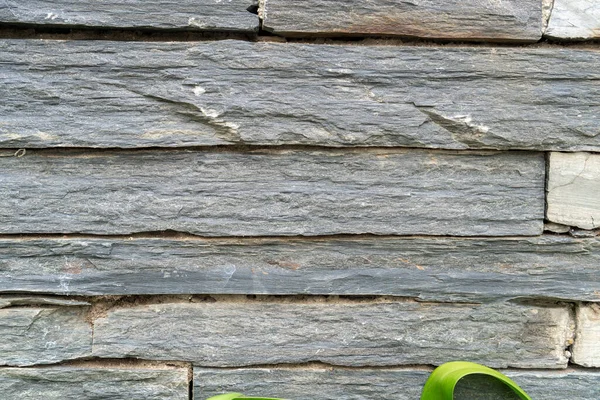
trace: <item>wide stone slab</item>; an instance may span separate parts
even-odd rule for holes
[[[558,39],[587,40],[600,38],[600,3],[596,0],[554,0],[552,11],[548,26],[544,35],[551,38]]]
[[[38,296],[31,294],[33,295],[3,295],[0,299],[0,308],[16,307],[21,306],[43,306],[47,305],[58,306],[89,306],[91,303],[84,301],[55,296]]]
[[[228,0],[224,1],[204,0],[155,0],[133,1],[103,0],[91,2],[67,0],[6,0],[0,6],[0,23],[9,24],[31,24],[45,26],[64,26],[118,28],[137,28],[194,30],[258,31],[259,17],[246,10],[253,5],[252,0]]]
[[[251,239],[153,238],[76,238],[0,239],[0,292],[29,292],[88,295],[127,294],[259,294],[392,295],[439,301],[487,301],[504,298],[541,297],[577,301],[598,301],[600,297],[600,238],[575,239],[568,236],[548,235],[528,238],[402,238],[398,237],[286,239],[280,238]]]
[[[154,368],[100,367],[58,367],[21,369],[17,368],[0,368],[0,392],[5,399],[33,400],[138,400],[188,400],[188,370],[183,368]]]
[[[280,397],[298,400],[311,400],[316,398],[328,400],[396,399],[401,400],[414,400],[419,398],[423,386],[431,371],[427,369],[408,368],[404,369],[352,369],[327,368],[318,366],[314,367],[282,368],[246,368],[234,369],[194,368],[194,398],[200,400],[228,391],[241,392],[247,395]],[[594,371],[568,370],[562,371],[525,371],[505,370],[501,371],[515,381],[534,399],[562,399],[597,400],[600,396],[600,372]],[[511,400],[517,398],[503,387],[483,377],[475,375],[461,379],[454,392],[454,399],[459,400],[485,399],[490,400]]]
[[[89,356],[92,349],[92,329],[86,318],[89,308],[78,306],[67,307],[43,306],[28,305],[26,306],[16,306],[0,309],[0,365],[23,366],[37,364],[49,364]]]
[[[282,35],[394,35],[429,38],[480,40],[536,41],[541,38],[542,28],[542,2],[533,0],[511,0],[500,2],[489,0],[452,0],[448,1],[432,0],[423,0],[415,2],[406,2],[391,0],[379,0],[364,2],[342,2],[334,0],[309,0],[305,1],[283,0],[262,0],[260,14],[263,19],[263,29]]]
[[[0,233],[61,233],[128,234],[133,232],[171,230],[211,236],[246,235],[322,235],[347,233],[469,235],[501,236],[506,235],[533,235],[542,233],[544,200],[544,156],[539,153],[480,153],[408,150],[317,151],[280,150],[242,152],[214,151],[57,152],[29,152],[23,157],[1,157]]]
[[[219,301],[215,302],[150,304],[110,310],[106,316],[95,320],[93,356],[113,358],[135,358],[190,361],[198,365],[227,367],[284,363],[291,364],[315,361],[348,366],[381,366],[411,364],[437,364],[458,359],[470,360],[495,367],[550,368],[565,368],[568,360],[565,350],[572,340],[573,323],[567,306],[542,307],[500,303],[480,305],[437,303],[420,303],[409,301],[337,301],[325,302],[313,298],[300,303],[283,301]]]
[[[301,44],[230,41],[195,43],[151,43],[135,42],[7,40],[0,42],[1,79],[0,146],[5,148],[88,147],[166,147],[231,144],[349,146],[400,146],[457,149],[507,149],[600,151],[600,68],[600,51],[554,48],[423,47]]]
[[[573,348],[573,363],[588,367],[600,367],[600,305],[596,304],[590,304],[588,305],[581,305],[577,308],[576,319],[576,339]]]
[[[585,229],[594,229],[600,227],[600,155],[588,153],[551,153],[549,160],[549,175],[547,189],[547,217],[550,221],[566,225],[576,226]]]

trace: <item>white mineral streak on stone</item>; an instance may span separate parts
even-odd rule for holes
[[[232,122],[226,121],[219,117],[223,114],[216,110],[207,108],[199,107],[200,110],[204,116],[210,119],[212,124],[228,129],[230,132],[230,134],[237,135],[240,125]]]
[[[489,127],[482,125],[472,123],[472,117],[469,115],[456,115],[451,117],[447,117],[448,119],[465,124],[465,125],[478,131],[482,133],[486,133],[489,131]]]
[[[188,20],[188,25],[194,27],[202,27],[202,25],[198,22],[196,17],[190,17]]]
[[[203,87],[199,86],[195,86],[197,87],[194,87],[193,91],[196,96],[199,96],[205,93],[206,91]]]
[[[48,141],[53,140],[59,140],[59,137],[56,135],[41,131],[36,134],[37,138],[38,137],[42,140]]]
[[[600,155],[583,152],[579,153],[551,153],[547,193],[547,220],[565,225],[575,226],[584,229],[594,229],[600,227]]]
[[[221,115],[218,111],[201,107],[200,108],[201,113],[207,117],[212,119],[217,118]]]

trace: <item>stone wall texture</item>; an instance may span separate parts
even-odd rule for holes
[[[416,399],[434,367],[453,360],[473,361],[502,371],[536,399],[600,399],[600,2],[593,0],[347,0],[149,0],[145,1],[5,0],[0,5],[0,399],[147,400],[200,400],[225,392],[303,400]],[[517,400],[510,388],[479,375],[460,380],[454,399]]]

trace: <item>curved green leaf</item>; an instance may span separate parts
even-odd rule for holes
[[[512,380],[499,372],[487,367],[471,362],[456,361],[443,364],[434,370],[428,379],[422,392],[421,400],[453,400],[454,389],[459,380],[468,375],[477,374],[487,375],[497,379],[509,387],[523,400],[531,400],[531,398]]]
[[[260,397],[255,397],[245,396],[241,393],[226,393],[224,394],[223,394],[211,397],[206,400],[287,400],[285,399],[272,398]]]
[[[427,381],[422,391],[421,400],[453,400],[454,393],[454,389],[459,380],[468,375],[478,374],[490,376],[497,379],[510,388],[523,400],[531,400],[531,398],[512,380],[501,373],[485,366],[470,362],[457,361],[443,364],[433,371]],[[244,396],[242,393],[227,393],[212,397],[206,400],[286,400],[277,398],[255,397]]]

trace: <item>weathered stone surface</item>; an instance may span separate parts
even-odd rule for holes
[[[571,228],[569,232],[570,235],[577,238],[588,238],[600,236],[600,229],[590,230],[574,228]]]
[[[571,341],[573,332],[571,317],[566,307],[540,307],[501,303],[482,305],[404,302],[317,302],[309,300],[303,303],[260,301],[223,301],[199,303],[172,303],[143,305],[110,310],[107,316],[95,320],[93,356],[113,358],[138,357],[147,359],[190,361],[202,366],[237,366],[318,361],[339,365],[356,366],[379,366],[409,364],[437,364],[458,359],[471,360],[495,367],[564,368],[568,364],[565,349]]]
[[[576,339],[573,345],[573,354],[572,361],[576,364],[588,367],[600,367],[600,304],[580,305],[577,310],[576,321]]]
[[[541,153],[467,153],[409,150],[336,151],[260,150],[241,153],[224,151],[209,152],[201,151],[71,152],[64,154],[51,152],[29,153],[23,157],[1,157],[0,233],[67,233],[126,234],[138,231],[156,231],[169,229],[211,236],[244,235],[322,235],[344,233],[466,235],[539,235],[543,228],[544,188],[544,159]]]
[[[538,297],[597,302],[600,298],[600,238],[577,239],[566,236],[547,235],[528,238],[403,238],[399,237],[284,239],[240,239],[78,238],[0,239],[0,292],[32,292],[87,295],[116,294],[286,294],[390,295],[404,296],[436,301],[487,301],[504,298]]]
[[[430,0],[423,0],[415,2],[388,0],[379,0],[363,2],[346,2],[334,0],[262,0],[260,12],[265,29],[283,35],[301,35],[305,34],[330,35],[363,34],[378,35],[396,35],[429,38],[478,40],[486,39],[518,41],[537,41],[542,37],[542,1],[528,0],[511,0],[500,2],[489,0],[452,0],[448,1]]]
[[[0,309],[0,365],[23,366],[37,364],[48,364],[82,357],[90,355],[92,347],[92,333],[91,326],[85,319],[88,307],[74,307],[28,306],[26,307],[13,307]]]
[[[33,400],[179,400],[188,400],[188,386],[187,369],[181,368],[158,368],[152,369],[138,368],[50,367],[48,368],[0,368],[0,392],[5,399]]]
[[[573,229],[569,226],[550,222],[544,224],[544,231],[546,232],[561,233],[568,233]]]
[[[554,0],[552,11],[548,26],[544,34],[547,37],[558,39],[574,39],[578,40],[585,39],[596,39],[600,38],[600,3],[596,0]]]
[[[299,400],[311,400],[317,398],[325,400],[342,400],[385,399],[414,400],[419,398],[423,386],[431,371],[424,369],[348,369],[313,367],[309,368],[266,368],[217,369],[196,367],[194,371],[194,399],[203,399],[225,392],[238,391],[248,395],[274,396]],[[521,386],[534,399],[562,399],[597,400],[600,396],[600,373],[596,371],[569,370],[562,371],[520,371],[508,370],[502,371]],[[460,381],[456,388],[454,400],[509,400],[502,388],[487,380],[471,376]]]
[[[349,369],[314,367],[306,368],[243,368],[235,369],[205,368],[194,365],[194,400],[200,400],[226,392],[240,392],[249,396],[269,396],[300,400],[313,400],[317,398],[325,400],[344,400],[385,399],[414,400],[419,398],[424,384],[431,371],[427,369]]]
[[[224,1],[204,0],[155,0],[133,1],[103,0],[91,2],[72,0],[5,0],[0,6],[0,23],[70,26],[89,27],[175,29],[253,31],[258,29],[258,16],[249,12],[247,8],[253,5],[252,0],[228,0]]]
[[[549,174],[547,190],[547,218],[551,221],[566,225],[570,225],[585,229],[594,229],[600,227],[600,155],[587,153],[551,153],[549,160]]]
[[[68,299],[68,298],[45,296],[26,296],[15,295],[13,296],[5,295],[0,298],[0,308],[5,308],[13,306],[40,305],[79,306],[86,306],[91,304],[85,301]]]
[[[4,99],[0,109],[0,146],[13,148],[186,146],[240,143],[257,145],[300,144],[335,146],[401,146],[458,149],[511,149],[600,151],[600,128],[600,51],[551,48],[495,48],[328,45],[226,41],[202,43],[167,43],[5,40],[0,43],[0,61],[3,73],[0,82],[0,98]]]

